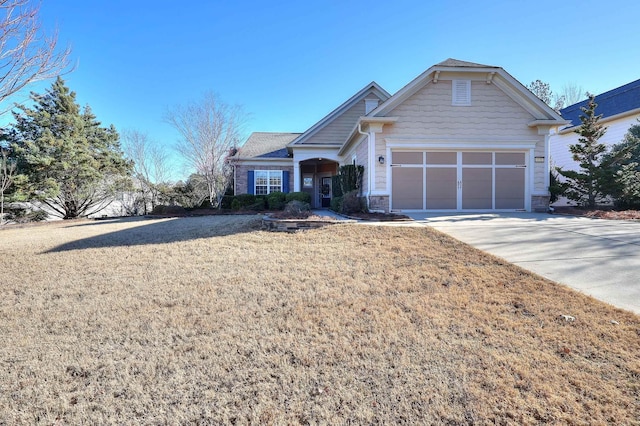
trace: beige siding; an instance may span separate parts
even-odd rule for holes
[[[365,115],[365,101],[362,99],[315,134],[308,139],[304,144],[342,144],[347,138],[354,127],[359,117]],[[366,98],[374,98],[375,94],[369,93]]]
[[[452,106],[452,81],[442,80],[435,84],[430,83],[386,115],[399,118],[393,125],[385,125],[382,133],[377,135],[375,152],[375,156],[386,155],[386,138],[400,138],[415,139],[417,144],[430,140],[450,141],[453,148],[457,143],[456,139],[468,141],[475,139],[483,139],[477,143],[479,149],[486,143],[498,144],[520,141],[537,141],[536,155],[544,155],[544,136],[538,135],[537,129],[528,127],[528,123],[534,120],[533,116],[493,84],[487,84],[482,81],[471,81],[471,106]],[[386,190],[385,166],[376,165],[376,190]],[[535,186],[534,191],[544,191],[544,167],[536,166],[534,182]]]
[[[578,142],[579,135],[574,132],[570,132],[565,134],[557,135],[552,136],[550,142],[551,158],[553,166],[559,166],[567,170],[577,170],[577,163],[572,159],[572,155],[569,150],[569,146]],[[638,124],[638,118],[640,118],[640,114],[635,115],[603,123],[607,129],[606,134],[599,140],[609,146],[622,142],[626,133],[633,124]]]
[[[363,178],[363,193],[368,193],[369,189],[368,179],[366,178],[367,174],[368,162],[368,138],[366,138],[358,144],[355,152],[356,156],[356,164],[361,165],[365,167],[365,175]]]
[[[493,84],[486,84],[485,82],[473,81],[471,91],[471,106],[451,106],[451,81],[441,81],[436,84],[429,84],[386,115],[398,117],[398,122],[393,125],[393,133],[411,136],[449,137],[461,136],[468,137],[482,137],[493,136],[502,138],[511,136],[524,137],[537,137],[537,131],[527,127],[527,123],[535,118]]]

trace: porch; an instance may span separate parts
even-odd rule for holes
[[[311,207],[316,209],[329,208],[333,194],[332,187],[332,177],[337,174],[339,166],[339,162],[324,158],[315,158],[302,161],[294,165],[294,184],[294,190],[309,193],[311,197]],[[300,173],[295,173],[297,168]]]

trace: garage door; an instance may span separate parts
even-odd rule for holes
[[[519,152],[425,151],[392,151],[391,172],[392,210],[508,210],[512,211],[525,210],[526,167],[526,153]]]

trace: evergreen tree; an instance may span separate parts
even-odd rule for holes
[[[606,168],[607,174],[606,185],[607,193],[613,198],[617,206],[622,207],[640,207],[640,123],[630,127],[621,143],[615,145],[611,148],[610,152],[605,155],[602,162]]]
[[[606,169],[600,165],[607,148],[605,144],[598,142],[605,133],[607,129],[598,122],[603,115],[596,115],[595,111],[597,106],[594,95],[589,95],[588,107],[582,107],[583,114],[580,118],[582,124],[575,132],[580,135],[577,143],[569,146],[570,151],[573,155],[573,160],[579,163],[579,171],[558,169],[558,173],[565,178],[566,187],[565,196],[581,205],[591,208],[595,208],[597,203],[603,201],[606,195]]]
[[[75,99],[75,93],[70,91],[60,76],[45,94],[30,94],[34,104],[31,108],[23,106],[14,115],[16,122],[11,132],[10,139],[17,158],[21,179],[20,191],[29,199],[41,202],[65,219],[76,218],[100,211],[112,201],[115,189],[130,172],[132,166],[124,157],[120,148],[119,135],[113,126],[104,128],[88,106],[81,110]]]

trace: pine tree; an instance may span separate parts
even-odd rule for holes
[[[22,176],[20,189],[28,199],[40,201],[65,219],[80,217],[99,211],[110,203],[115,189],[122,179],[130,173],[131,165],[124,157],[120,148],[119,135],[113,126],[103,128],[89,107],[81,109],[75,100],[75,93],[71,91],[59,77],[43,95],[32,93],[33,107],[21,107],[14,115],[16,123],[13,127],[10,138],[18,161],[18,168]]]
[[[622,142],[613,146],[609,152],[605,155],[602,162],[607,170],[607,193],[613,198],[616,205],[622,208],[635,208],[640,206],[640,124],[636,124],[629,128]]]
[[[597,106],[594,95],[589,95],[588,107],[582,107],[583,114],[580,118],[582,124],[575,132],[580,135],[577,143],[569,146],[570,151],[573,155],[573,160],[579,163],[579,171],[558,169],[558,173],[565,178],[567,188],[565,192],[566,197],[586,207],[595,208],[597,204],[605,199],[606,195],[605,189],[606,171],[601,165],[602,157],[607,149],[606,145],[598,141],[605,133],[607,129],[598,122],[603,115],[596,115],[595,111]]]

